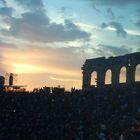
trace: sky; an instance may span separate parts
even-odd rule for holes
[[[74,0],[0,0],[0,75],[4,75],[7,71],[8,73],[12,72],[18,74],[18,84],[28,85],[28,89],[36,88],[46,86],[55,86],[60,85],[68,90],[72,87],[81,88],[82,80],[82,73],[81,68],[86,59],[93,58],[115,56],[127,54],[140,51],[140,0]],[[140,78],[140,66],[138,66],[138,75]]]

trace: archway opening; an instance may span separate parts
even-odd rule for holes
[[[136,67],[135,74],[135,82],[140,81],[140,65],[139,63]]]
[[[112,71],[109,69],[108,69],[105,74],[105,84],[111,84],[112,82],[111,83]]]
[[[97,87],[97,72],[95,71],[93,72],[92,72],[91,76],[91,80],[90,85],[93,86]]]
[[[119,83],[126,83],[126,81],[127,77],[126,79],[127,70],[125,66],[123,66],[120,70]]]

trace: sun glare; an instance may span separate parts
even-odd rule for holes
[[[16,73],[20,74],[23,73],[21,74],[28,73],[39,73],[44,72],[44,69],[40,67],[35,66],[30,64],[13,64],[15,74]]]

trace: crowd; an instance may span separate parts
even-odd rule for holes
[[[74,90],[70,93],[64,93],[63,91],[58,93],[49,93],[41,90],[37,90],[36,93],[0,93],[0,140],[22,140],[20,139],[29,140],[140,140],[140,90],[136,89],[125,89],[123,90],[112,90],[104,91],[106,90],[96,91],[76,91]]]

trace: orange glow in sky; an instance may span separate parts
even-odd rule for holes
[[[5,75],[6,72],[11,73],[18,73],[18,84],[28,85],[28,89],[31,89],[35,87],[52,86],[50,87],[59,85],[63,86],[70,91],[71,86],[80,89],[82,86],[82,73],[81,68],[86,59],[102,57],[118,56],[140,51],[140,42],[139,38],[140,34],[139,5],[140,4],[139,0],[123,1],[114,1],[108,0],[106,3],[102,0],[61,0],[61,2],[58,0],[1,0],[0,3],[0,75]],[[140,66],[136,72],[136,80],[140,80]],[[110,74],[108,72],[106,82],[110,84]],[[122,72],[121,81],[125,81],[125,73]],[[90,81],[94,84],[96,81]]]

